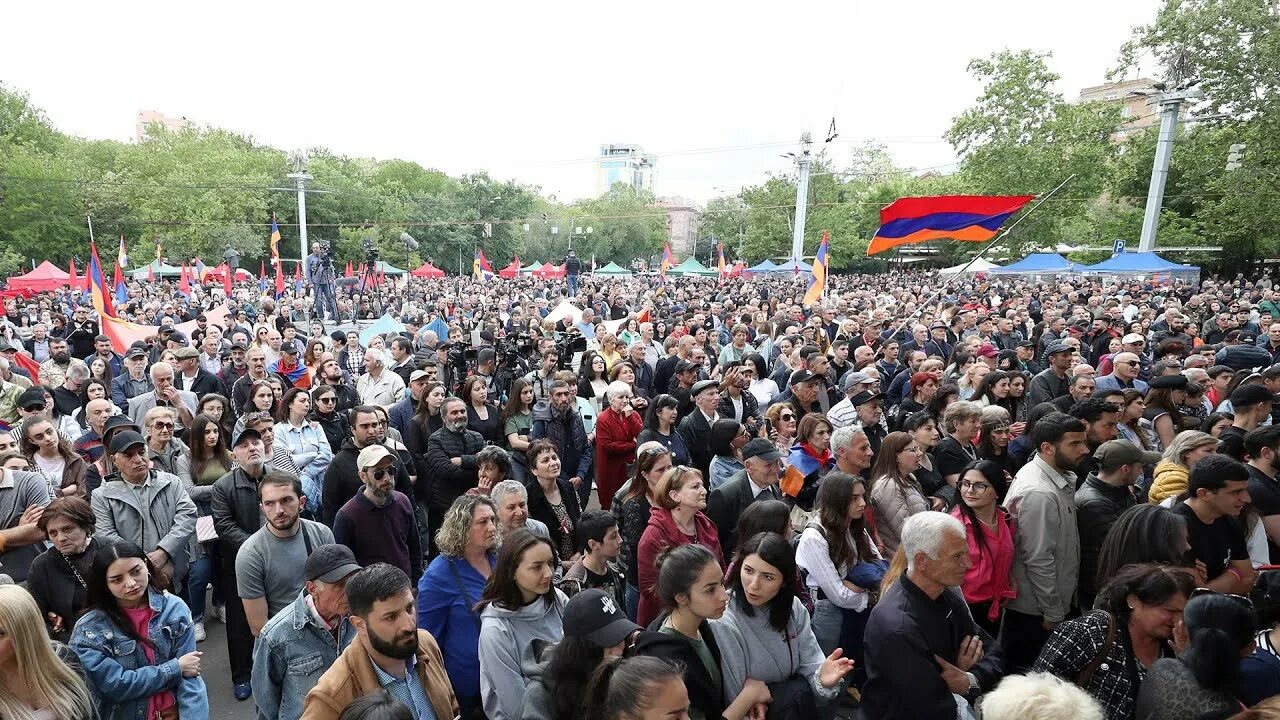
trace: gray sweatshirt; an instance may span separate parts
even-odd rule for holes
[[[537,666],[533,645],[534,639],[558,643],[563,637],[563,610],[568,598],[556,588],[557,603],[553,605],[542,597],[528,605],[512,610],[489,603],[481,613],[481,628],[479,640],[479,652],[481,683],[481,695],[484,712],[489,720],[516,720],[520,718],[526,681]]]
[[[817,642],[811,627],[809,613],[798,598],[793,598],[792,609],[785,636],[770,625],[767,612],[758,609],[749,617],[739,607],[731,593],[729,605],[722,618],[710,622],[721,656],[721,667],[726,706],[735,700],[749,677],[767,683],[782,681],[794,676],[808,678],[819,704],[828,703],[839,692],[839,685],[830,689],[821,686],[819,672],[825,657]]]

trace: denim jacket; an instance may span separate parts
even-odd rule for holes
[[[150,589],[149,602],[154,614],[149,624],[148,637],[154,648],[155,663],[148,663],[143,647],[124,632],[101,610],[90,610],[77,621],[69,643],[84,666],[92,695],[97,699],[102,720],[145,720],[149,697],[168,689],[174,694],[177,709],[181,718],[206,718],[210,714],[205,684],[202,677],[183,678],[176,658],[196,650],[194,628],[188,607],[178,596]]]
[[[304,589],[294,602],[270,619],[258,636],[254,649],[252,679],[253,697],[257,707],[257,717],[262,720],[297,720],[302,716],[304,698],[336,660],[340,652],[348,646],[356,632],[346,617],[342,618],[339,627],[341,646],[336,645],[332,634],[319,621],[309,607]]]

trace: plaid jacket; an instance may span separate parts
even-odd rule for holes
[[[1049,672],[1073,683],[1102,650],[1107,636],[1107,611],[1095,610],[1078,618],[1064,621],[1056,627],[1032,668],[1033,672]],[[1127,630],[1122,619],[1116,618],[1111,621],[1116,623],[1114,644],[1084,690],[1102,706],[1108,720],[1129,720],[1135,717],[1137,695],[1145,672],[1132,653]],[[1173,652],[1167,649],[1162,654],[1172,658]]]

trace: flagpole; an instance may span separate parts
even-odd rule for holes
[[[95,242],[94,241],[94,236],[91,215],[86,214],[88,229],[90,236],[91,243]]]
[[[962,275],[971,266],[1005,238],[1008,234],[1041,206],[1046,201],[1057,193],[1077,176],[1073,172],[1057,186],[1037,199],[1031,207],[975,254],[955,275]],[[920,303],[916,311],[903,320],[888,338],[896,338],[907,324],[920,315],[936,301],[940,299],[943,293],[942,282],[939,287],[927,300]],[[883,343],[881,349],[876,352],[880,356],[883,352]]]

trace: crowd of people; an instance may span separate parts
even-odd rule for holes
[[[591,719],[861,717],[868,720],[1089,718],[1156,720],[1276,717],[1280,683],[1280,525],[1280,302],[1268,279],[1209,279],[1195,285],[1106,278],[1033,280],[904,274],[834,276],[822,301],[804,306],[805,279],[787,275],[717,280],[579,277],[568,280],[395,279],[376,302],[339,285],[306,297],[261,298],[255,285],[176,292],[165,283],[134,285],[119,317],[156,326],[155,334],[119,349],[79,290],[5,297],[0,334],[0,534],[0,718],[206,718],[211,711],[205,675],[230,674],[235,700],[254,702],[258,718]],[[198,649],[216,621],[227,635],[228,665],[213,667]],[[394,328],[381,332],[364,323],[385,311]]]

